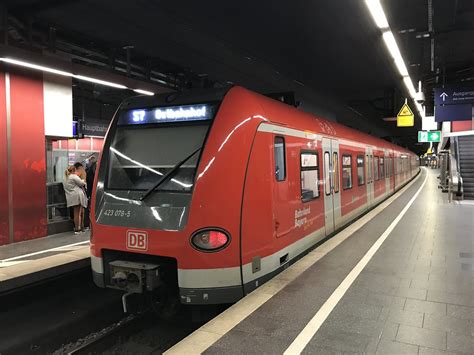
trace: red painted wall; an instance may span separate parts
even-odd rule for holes
[[[46,199],[46,175],[43,94],[43,83],[42,75],[28,71],[15,70],[10,72],[11,122],[11,145],[13,184],[12,188],[13,194],[13,210],[14,242],[45,236],[47,232]]]
[[[466,121],[453,121],[452,124],[452,132],[457,132],[473,130],[474,125],[474,121],[470,120]]]
[[[0,70],[0,245],[8,243],[9,228],[8,227],[8,191],[7,180],[8,176],[7,167],[7,157],[6,112],[5,82],[5,74]]]

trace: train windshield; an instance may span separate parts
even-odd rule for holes
[[[211,121],[208,116],[202,115],[203,111],[199,111],[199,107],[192,112],[187,108],[180,107],[173,112],[168,109],[170,118],[167,120],[166,111],[162,109],[129,111],[122,114],[119,118],[115,133],[109,149],[109,164],[106,188],[110,190],[129,190],[146,191],[152,188],[173,169],[176,170],[155,190],[179,192],[188,192],[192,190],[196,170],[200,154],[193,155],[177,168],[175,167],[184,159],[203,146]],[[178,119],[180,108],[183,119]],[[163,118],[156,122],[158,116]]]

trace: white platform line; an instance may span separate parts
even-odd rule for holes
[[[366,266],[387,238],[403,217],[419,195],[426,183],[428,178],[427,174],[423,183],[415,194],[404,208],[372,246],[331,295],[310,321],[287,349],[283,355],[300,354],[316,333],[332,311],[358,276]]]
[[[233,328],[269,300],[283,288],[335,248],[362,227],[369,222],[411,187],[421,177],[421,173],[418,176],[386,200],[314,250],[266,283],[236,303],[165,352],[164,355],[200,354],[210,347]]]
[[[1,260],[0,259],[0,263],[2,263],[16,260],[26,258],[32,256],[38,255],[50,252],[59,251],[73,247],[80,245],[90,244],[88,240],[85,241],[79,242],[61,246],[49,249],[39,251],[27,254],[25,254],[5,259]]]
[[[26,262],[27,261],[9,261],[5,262],[1,261],[0,264],[0,268],[5,268],[16,265]]]

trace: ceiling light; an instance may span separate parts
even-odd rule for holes
[[[411,79],[409,76],[405,76],[404,78],[403,76],[403,81],[411,97],[411,98],[415,98],[416,92],[416,91],[413,84]]]
[[[43,66],[30,63],[14,59],[8,58],[0,58],[0,61],[28,68],[46,72],[63,76],[68,76],[72,78],[73,74],[68,72],[55,69]]]
[[[94,83],[121,89],[127,89],[127,87],[123,85],[106,81],[89,77],[80,75],[73,75],[73,77],[77,79],[86,81]]]
[[[377,26],[382,29],[388,28],[389,26],[388,22],[382,7],[380,3],[380,0],[365,0],[366,4]]]
[[[391,55],[394,60],[398,70],[401,76],[408,76],[408,72],[402,57],[399,49],[392,32],[391,31],[387,31],[383,33],[383,38],[388,49]]]
[[[152,92],[140,89],[133,89],[134,92],[145,95],[152,96],[155,94]]]

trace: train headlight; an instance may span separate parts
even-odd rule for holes
[[[207,252],[215,252],[224,249],[228,245],[230,241],[230,237],[228,233],[221,229],[216,229],[206,229],[198,231],[193,234],[191,238],[191,245],[196,249],[200,251]]]

